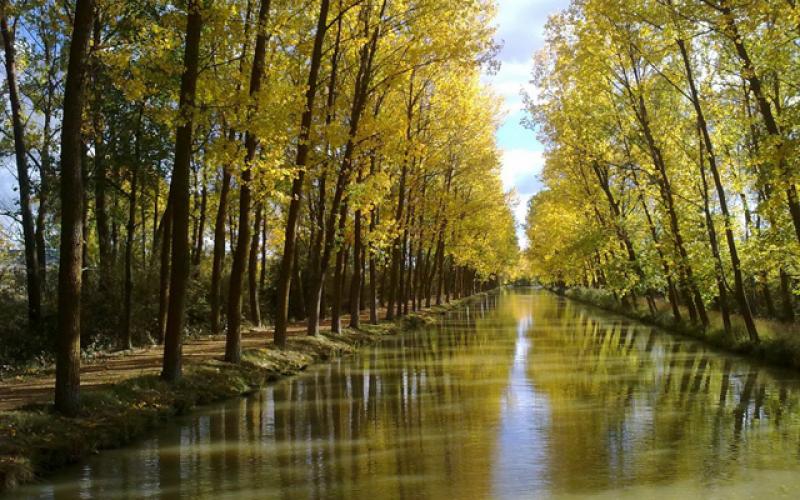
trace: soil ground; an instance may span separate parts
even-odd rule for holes
[[[83,361],[81,369],[81,386],[83,391],[91,391],[127,379],[160,372],[162,360],[163,346],[154,345],[127,351],[107,354]],[[0,411],[8,411],[17,409],[33,404],[42,404],[53,400],[54,394],[55,373],[54,368],[41,370],[29,375],[10,376],[0,380]],[[183,346],[184,362],[189,363],[223,357],[225,348],[225,335],[202,337],[186,341]],[[256,328],[242,332],[242,350],[262,347],[272,340],[272,328]],[[305,335],[305,323],[298,323],[290,326],[288,333],[290,335]],[[349,315],[342,317],[342,325],[349,323]],[[330,321],[323,321],[321,331],[330,325]],[[368,321],[368,312],[362,315],[362,321]],[[383,317],[382,310],[379,317]]]

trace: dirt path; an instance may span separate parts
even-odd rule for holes
[[[121,353],[108,355],[84,361],[81,370],[81,385],[84,390],[91,390],[126,379],[144,375],[160,373],[163,350],[163,346],[151,346]],[[8,411],[32,404],[39,404],[51,402],[54,396],[55,370],[51,368],[36,374],[11,377],[0,381],[0,411]],[[186,341],[183,347],[184,361],[188,363],[223,357],[225,348],[225,339],[224,335]],[[265,346],[272,338],[272,329],[255,329],[243,333],[242,348],[249,349]],[[305,335],[305,324],[296,324],[289,327],[288,335]],[[347,324],[346,316],[342,321],[343,326]],[[323,322],[323,326],[329,326],[330,322]]]

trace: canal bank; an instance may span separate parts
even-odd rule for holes
[[[186,363],[183,377],[176,384],[168,384],[155,375],[132,377],[83,394],[81,414],[75,418],[66,418],[53,413],[51,405],[33,405],[12,411],[0,411],[0,492],[46,476],[60,468],[103,450],[118,448],[143,437],[164,423],[197,407],[250,394],[276,381],[303,371],[314,364],[353,354],[361,347],[379,342],[386,337],[412,331],[433,322],[436,317],[486,294],[482,293],[377,325],[365,325],[358,331],[346,328],[341,335],[297,336],[289,338],[287,349],[281,350],[271,346],[246,350],[241,364],[235,365],[214,359]]]
[[[665,310],[655,315],[644,309],[625,307],[611,295],[601,290],[577,287],[563,289],[546,288],[552,293],[623,316],[642,323],[663,329],[673,334],[687,336],[727,352],[747,357],[754,361],[782,368],[800,369],[800,335],[792,325],[774,325],[767,337],[763,336],[757,343],[748,340],[743,326],[735,324],[732,331],[733,337],[727,336],[721,326],[705,329],[701,325],[676,322],[669,311]],[[739,320],[738,316],[734,316],[733,320]]]

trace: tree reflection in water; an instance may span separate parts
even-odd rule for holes
[[[276,384],[250,397],[205,409],[132,448],[106,452],[46,482],[15,492],[16,496],[50,498],[176,497],[195,498],[229,496],[261,498],[510,498],[571,495],[628,496],[733,496],[787,494],[800,486],[800,382],[796,373],[771,370],[710,350],[693,341],[669,335],[542,292],[518,291],[484,297],[466,309],[451,313],[435,328],[386,340],[383,344]]]

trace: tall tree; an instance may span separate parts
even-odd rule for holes
[[[8,0],[2,0],[0,4],[0,31],[2,35],[4,48],[6,75],[12,118],[12,123],[19,190],[19,200],[23,232],[23,245],[25,257],[26,281],[28,304],[28,317],[32,326],[37,326],[41,318],[42,288],[40,274],[39,254],[37,253],[36,234],[34,219],[31,203],[31,196],[32,190],[27,161],[28,151],[25,142],[25,130],[22,117],[16,70],[15,29],[9,27],[8,20],[8,13],[10,6]]]
[[[179,110],[180,119],[176,134],[174,164],[170,188],[171,220],[172,229],[171,244],[170,286],[164,344],[164,353],[161,377],[165,380],[173,382],[179,379],[182,373],[182,345],[185,316],[185,304],[190,262],[189,235],[190,169],[192,150],[193,119],[199,64],[199,54],[201,34],[203,25],[202,8],[198,0],[188,0],[185,47],[184,52],[184,70],[181,80]]]
[[[250,218],[252,187],[252,166],[258,145],[258,136],[254,130],[247,130],[245,137],[245,147],[246,153],[240,181],[239,198],[239,230],[233,257],[229,289],[227,314],[228,326],[225,356],[226,362],[239,363],[241,359],[241,298],[244,273],[248,263],[248,254],[251,243],[251,225]],[[257,102],[263,78],[268,35],[267,24],[269,18],[270,0],[261,0],[258,17],[258,26],[250,80],[249,96]],[[258,111],[257,105],[251,104],[250,116]]]
[[[76,416],[80,407],[80,354],[82,270],[83,248],[83,185],[81,128],[89,43],[95,8],[93,0],[76,0],[63,107],[61,143],[61,234],[58,293],[58,343],[56,359],[55,409],[66,416]]]
[[[274,343],[281,348],[286,346],[289,306],[289,294],[291,286],[291,280],[296,249],[296,235],[302,199],[304,178],[310,149],[311,128],[318,83],[318,78],[323,52],[323,44],[327,28],[327,22],[330,0],[321,0],[310,64],[306,91],[305,106],[301,117],[300,130],[297,145],[297,153],[295,163],[297,170],[292,184],[291,195],[285,228],[284,247],[278,278],[277,289],[277,307],[274,332]]]

